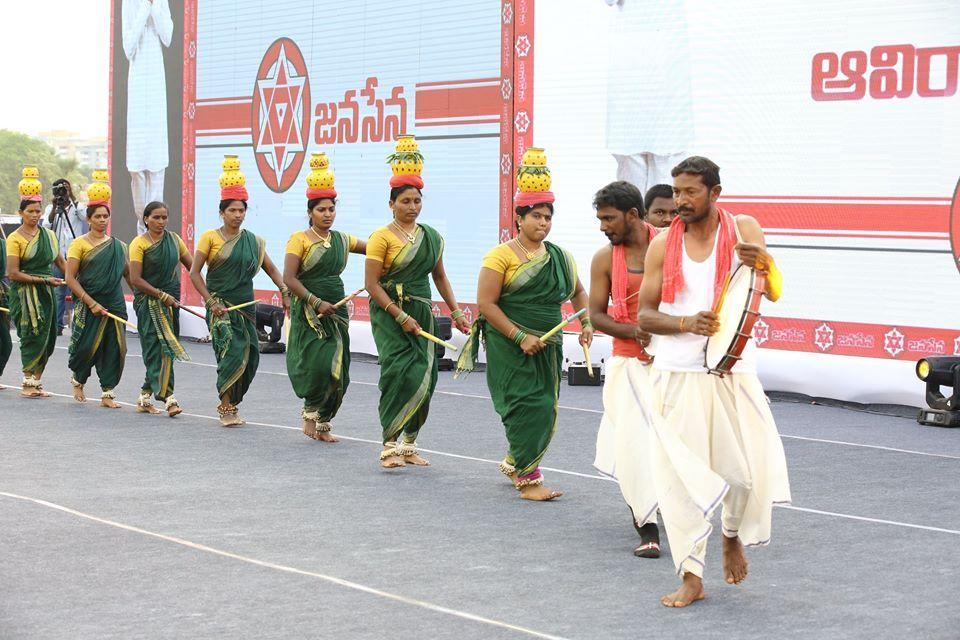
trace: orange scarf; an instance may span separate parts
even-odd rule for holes
[[[630,318],[627,306],[628,270],[627,271],[625,244],[613,245],[611,272],[611,296],[610,315],[617,323],[632,323],[636,320]],[[643,223],[648,233],[648,243],[657,235],[657,229],[648,223]]]
[[[673,303],[677,293],[683,290],[685,285],[682,268],[683,238],[685,231],[685,224],[678,215],[669,227],[665,251],[661,300],[667,303]],[[717,245],[715,258],[716,264],[714,287],[714,306],[721,294],[727,276],[731,268],[733,251],[737,242],[736,223],[733,215],[723,209],[718,208],[719,220]]]

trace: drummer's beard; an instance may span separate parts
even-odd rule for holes
[[[692,207],[688,206],[684,206],[677,209],[678,214],[685,225],[690,224],[695,224],[703,221],[710,215],[710,208],[708,205],[704,211],[698,211]]]

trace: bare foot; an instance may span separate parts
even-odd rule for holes
[[[318,439],[317,435],[316,421],[311,419],[303,419],[303,425],[302,430],[304,434],[309,438],[314,439]]]
[[[667,607],[674,608],[682,608],[706,597],[704,592],[701,578],[689,572],[684,574],[682,585],[678,590],[661,598],[661,604]]]
[[[744,549],[739,537],[731,538],[722,535],[723,540],[722,551],[722,563],[725,577],[727,584],[739,584],[745,580],[748,574],[748,562],[745,556]]]
[[[86,402],[86,399],[82,385],[78,386],[74,386],[73,391],[73,396],[76,401],[81,403]]]
[[[338,443],[339,439],[334,436],[329,429],[330,427],[329,423],[320,423],[327,428],[324,430],[318,430],[316,439],[323,442],[330,443]]]
[[[391,451],[395,451],[395,445],[388,445],[385,446],[381,455],[380,465],[384,468],[395,468],[404,467],[406,464],[403,457],[395,454],[391,455],[384,455],[385,452]]]
[[[404,463],[411,464],[417,466],[429,466],[430,464],[427,460],[422,457],[417,453],[414,454],[403,456]]]
[[[107,408],[118,409],[122,407],[112,398],[105,397],[101,397],[101,406]],[[160,413],[156,409],[155,412]]]
[[[182,408],[176,404],[171,404],[167,409],[168,417],[172,418],[182,413]]]
[[[155,415],[161,413],[159,409],[151,403],[145,404],[147,405],[139,404],[137,406],[137,412],[142,413],[146,413]]]
[[[245,423],[239,416],[236,407],[231,407],[230,409],[226,409],[222,406],[217,408],[220,415],[220,424],[224,427],[237,427]]]
[[[539,501],[550,501],[563,495],[562,491],[554,491],[539,484],[537,485],[527,485],[520,488],[521,498],[526,500]]]

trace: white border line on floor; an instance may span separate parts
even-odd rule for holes
[[[795,511],[859,521],[890,525],[913,529],[945,533],[960,536],[960,530],[951,529],[855,515],[787,505],[774,505],[775,507]],[[615,479],[600,475],[588,474],[544,466],[540,468],[554,473],[584,478],[616,483]],[[459,459],[485,463],[499,466],[499,461],[423,448],[419,450],[424,452]],[[253,421],[246,421],[247,425],[278,429],[297,431],[303,431],[298,427]],[[339,439],[382,446],[380,441],[335,434]],[[186,417],[200,418],[219,422],[219,417],[185,412],[179,415]],[[68,398],[72,399],[72,395],[51,392],[53,396]],[[136,407],[131,403],[117,401],[121,405]]]
[[[470,613],[445,607],[424,601],[381,590],[358,583],[333,576],[257,559],[189,541],[91,515],[62,505],[31,497],[0,491],[0,496],[32,503],[95,522],[190,548],[195,550],[220,556],[274,570],[319,579],[346,588],[435,612],[547,640],[565,640],[564,638]]]

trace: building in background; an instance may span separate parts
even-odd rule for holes
[[[64,130],[52,130],[39,133],[37,137],[52,147],[59,158],[71,158],[76,160],[79,166],[86,166],[92,168],[102,168],[107,167],[108,158],[106,137],[102,136],[96,137],[84,137],[75,132]]]

